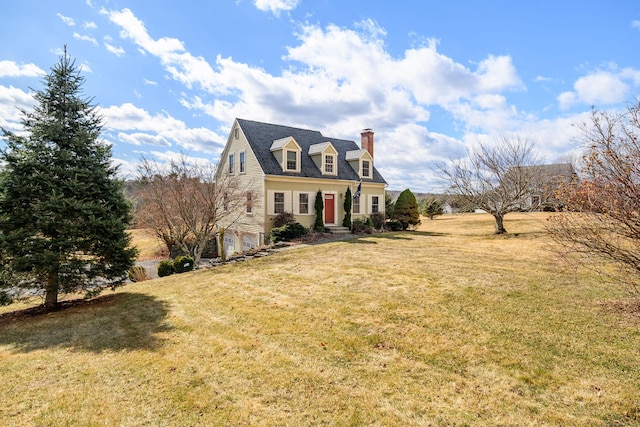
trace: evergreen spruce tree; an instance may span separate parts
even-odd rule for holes
[[[13,290],[21,288],[40,288],[45,294],[45,307],[52,308],[58,304],[58,294],[84,290],[91,296],[96,294],[104,287],[115,287],[123,283],[136,258],[136,250],[130,247],[130,236],[126,231],[132,219],[131,208],[124,195],[122,182],[116,178],[117,169],[111,165],[111,147],[99,140],[102,119],[97,113],[91,99],[82,98],[83,78],[64,48],[64,53],[43,81],[45,88],[35,92],[36,105],[33,111],[22,111],[23,136],[1,129],[6,145],[0,152],[0,161],[4,162],[4,168],[0,174],[0,256],[4,268],[9,269],[16,280],[2,280],[0,284]]]
[[[317,232],[324,232],[325,228],[323,218],[323,213],[324,207],[322,191],[318,190],[316,194],[315,202],[314,206],[315,210],[315,220],[313,230]]]
[[[352,195],[350,187],[348,186],[345,194],[345,198],[343,206],[345,213],[342,225],[350,229],[352,224],[351,217],[352,204],[353,200],[352,199]]]
[[[395,219],[402,224],[403,231],[412,226],[420,224],[420,217],[418,209],[418,205],[414,194],[409,189],[405,189],[398,197],[395,203],[394,214]]]
[[[422,205],[420,207],[420,213],[425,216],[429,217],[430,220],[433,220],[435,216],[441,215],[444,213],[443,208],[443,201],[436,197],[432,196],[422,201]]]

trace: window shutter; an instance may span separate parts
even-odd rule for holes
[[[300,196],[300,192],[296,191],[294,191],[293,194],[293,211],[292,211],[294,215],[299,215],[300,213],[299,204]]]
[[[284,191],[284,210],[287,212],[293,212],[292,199],[292,193],[289,191]]]
[[[316,214],[315,207],[315,203],[317,192],[311,192],[313,193],[309,193],[309,214],[315,215]]]
[[[270,189],[267,193],[267,213],[270,215],[274,215],[274,191]]]

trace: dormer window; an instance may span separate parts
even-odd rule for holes
[[[299,173],[301,170],[301,149],[300,147],[293,137],[286,137],[273,141],[270,150],[282,168],[283,172],[294,172]]]
[[[289,171],[297,171],[298,169],[297,164],[298,166],[298,152],[290,150],[286,150],[286,170]]]
[[[371,177],[370,168],[370,161],[368,160],[363,160],[361,161],[362,165],[362,177],[370,178]]]
[[[349,164],[353,169],[358,174],[360,178],[373,179],[373,159],[370,154],[366,149],[361,149],[359,150],[346,151],[346,159]]]
[[[324,160],[324,170],[325,174],[334,174],[334,170],[335,156],[331,155],[325,155]]]
[[[309,147],[308,155],[311,157],[318,170],[324,175],[338,176],[338,166],[337,161],[338,152],[330,141],[321,143],[314,144]]]

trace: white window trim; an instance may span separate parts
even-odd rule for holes
[[[294,149],[286,149],[286,147],[283,151],[283,171],[286,172],[297,172],[299,173],[301,169],[301,164],[300,166],[301,161],[300,150]],[[288,160],[287,160],[289,151],[290,152],[294,152],[296,155],[296,168],[294,169],[289,169],[288,166]]]
[[[228,158],[228,174],[231,175],[235,175],[235,153],[229,153]]]
[[[268,190],[267,195],[267,215],[277,215],[275,212],[275,206],[274,193],[284,193],[284,212],[292,212],[292,195],[291,191]]]
[[[250,192],[247,192],[245,198],[246,196],[245,214],[249,216],[253,216],[253,193],[249,191]]]
[[[365,197],[364,198],[362,194],[358,197],[359,201],[359,211],[354,213],[353,208],[355,205],[355,197],[354,200],[352,203],[352,213],[357,215],[361,214],[366,211],[363,209]]]
[[[368,159],[362,159],[360,162],[360,176],[363,178],[372,178],[372,169],[373,169],[372,165],[372,161]],[[364,166],[363,164],[365,161],[369,163],[369,174],[365,175],[364,174]]]
[[[315,215],[315,192],[305,192],[293,191],[293,215]],[[300,194],[308,194],[308,213],[300,213],[300,205],[299,201],[300,197]]]
[[[241,151],[240,151],[238,156],[239,162],[239,173],[242,174],[246,174],[246,152],[247,151],[243,150]],[[244,156],[244,160],[242,159]]]
[[[380,195],[372,194],[374,195],[368,195],[367,199],[368,203],[368,208],[367,212],[370,214],[373,214],[372,207],[373,209],[373,197],[378,197],[378,212],[384,212],[384,211],[381,207],[381,201],[382,199]],[[362,199],[361,197],[361,201],[362,203]],[[361,206],[361,210],[362,212],[362,208]]]
[[[336,155],[332,153],[327,153],[329,154],[323,154],[322,157],[322,174],[324,175],[337,176],[337,155]],[[330,157],[333,159],[332,167],[333,165],[333,172],[326,172],[327,158]]]

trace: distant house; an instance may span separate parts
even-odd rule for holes
[[[527,167],[530,168],[536,168],[536,172],[530,184],[529,198],[524,209],[533,211],[554,208],[561,202],[556,198],[556,193],[560,185],[572,183],[577,179],[577,175],[572,165],[568,163],[554,164]]]
[[[244,193],[243,203],[237,205],[235,215],[227,215],[219,225],[225,228],[224,249],[226,254],[241,252],[263,244],[273,225],[273,217],[283,212],[293,213],[296,221],[307,227],[311,227],[315,219],[315,200],[317,192],[321,191],[323,203],[323,219],[326,227],[341,226],[345,214],[343,206],[347,188],[355,195],[359,187],[359,195],[353,199],[352,219],[367,217],[373,213],[384,212],[386,182],[374,165],[374,132],[369,129],[362,130],[360,147],[353,141],[326,137],[316,131],[240,119],[236,119],[233,124],[217,170],[217,181],[233,179],[235,188],[241,188]]]

